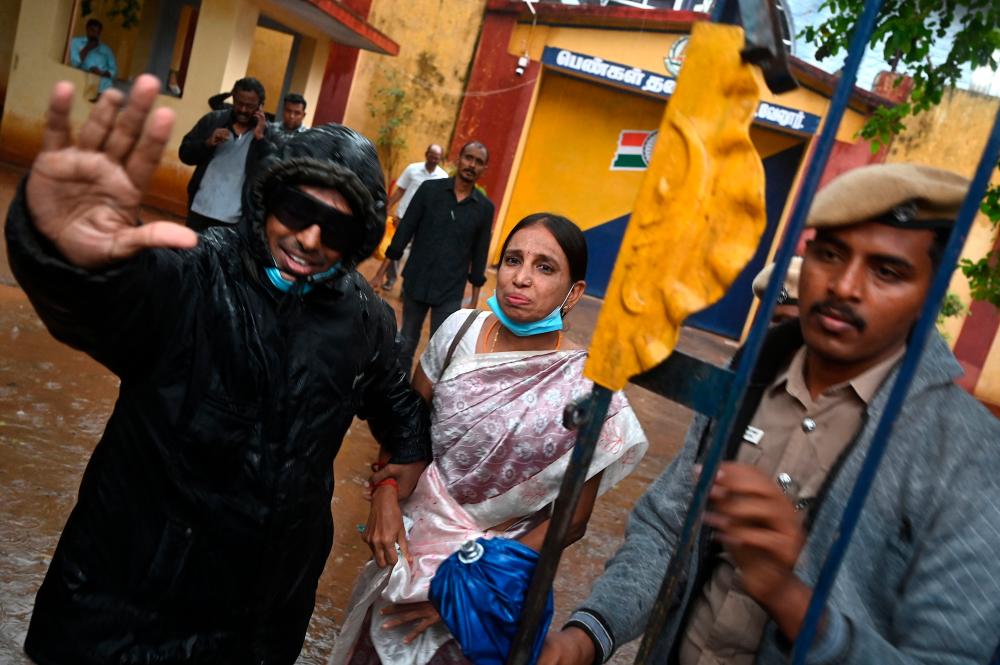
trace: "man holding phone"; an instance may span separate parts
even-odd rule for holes
[[[234,225],[240,219],[244,188],[252,179],[254,168],[270,149],[270,143],[266,139],[267,123],[263,110],[265,91],[263,86],[256,78],[248,77],[235,82],[232,92],[233,104],[231,108],[209,112],[185,135],[179,150],[179,156],[182,162],[196,167],[188,186],[189,199],[187,225],[195,231],[201,232],[214,226]]]

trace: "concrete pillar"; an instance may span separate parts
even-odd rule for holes
[[[302,36],[294,65],[289,88],[289,92],[298,92],[305,97],[307,104],[307,113],[303,123],[307,126],[311,126],[317,109],[330,45],[328,41]]]
[[[248,0],[215,0],[201,4],[184,95],[206,100],[211,96],[221,91],[230,89],[236,80],[245,76],[259,13],[258,3]]]

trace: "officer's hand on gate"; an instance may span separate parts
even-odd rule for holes
[[[390,484],[375,488],[372,496],[368,521],[362,536],[372,552],[377,565],[381,568],[394,565],[398,559],[396,548],[398,543],[402,555],[409,561],[409,554],[404,525],[395,487]]]
[[[562,630],[551,632],[547,635],[537,665],[592,665],[596,656],[593,642],[583,630],[575,626],[571,626]]]
[[[70,82],[57,82],[52,91],[43,137],[43,148],[29,172],[26,188],[27,205],[37,230],[50,240],[69,262],[85,269],[96,269],[127,258],[146,248],[160,247],[191,248],[197,244],[198,234],[183,226],[169,221],[137,225],[140,201],[160,160],[174,121],[174,113],[168,109],[151,110],[161,86],[155,76],[143,75],[136,80],[125,108],[120,91],[109,89],[103,93],[80,130],[76,144],[71,137],[70,118],[74,89]]]
[[[729,462],[721,465],[710,492],[710,508],[704,518],[705,524],[716,529],[716,535],[732,558],[740,576],[741,585],[749,595],[766,607],[790,587],[801,584],[794,573],[794,568],[805,541],[805,534],[800,515],[773,478],[752,466]]]

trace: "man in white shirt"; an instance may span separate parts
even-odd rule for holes
[[[425,154],[425,162],[415,162],[407,166],[396,181],[396,186],[387,203],[387,210],[391,210],[393,205],[398,204],[396,216],[389,218],[395,228],[403,217],[409,204],[420,185],[427,180],[447,178],[449,174],[439,166],[443,156],[443,150],[441,146],[436,144],[432,144],[427,147]],[[397,270],[396,261],[387,260],[370,282],[373,288],[391,289],[397,279]]]

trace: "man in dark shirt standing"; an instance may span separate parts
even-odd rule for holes
[[[256,78],[246,77],[235,82],[232,92],[234,105],[205,114],[183,139],[178,153],[182,162],[196,167],[188,185],[189,196],[187,225],[195,231],[202,232],[213,226],[233,226],[240,219],[245,187],[253,181],[254,169],[271,150],[271,143],[265,139],[268,124],[262,109],[265,97],[264,87]]]
[[[412,238],[413,242],[409,259],[403,271],[403,320],[401,332],[402,342],[400,365],[409,373],[427,311],[431,311],[430,334],[434,332],[446,318],[462,306],[466,280],[472,284],[472,305],[478,301],[480,289],[485,282],[485,271],[494,211],[494,204],[474,186],[489,162],[487,148],[479,141],[471,141],[461,148],[457,173],[453,178],[424,181],[416,191],[386,253],[387,261],[400,259],[405,248]]]

